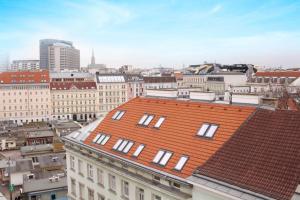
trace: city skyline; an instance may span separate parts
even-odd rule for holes
[[[81,66],[85,66],[90,63],[93,48],[97,63],[103,63],[115,67],[125,64],[130,64],[136,67],[155,67],[161,65],[165,67],[180,67],[184,64],[195,64],[204,62],[233,63],[249,63],[259,65],[277,67],[281,66],[294,67],[300,67],[299,53],[300,49],[300,29],[297,25],[300,21],[300,15],[298,11],[300,7],[300,2],[290,1],[219,1],[189,1],[185,2],[173,0],[169,1],[92,1],[55,1],[42,2],[36,1],[12,1],[0,0],[0,51],[9,53],[11,60],[18,59],[39,59],[39,40],[48,38],[70,40],[81,53]]]

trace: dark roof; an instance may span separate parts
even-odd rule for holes
[[[91,134],[85,139],[84,143],[95,148],[108,152],[148,167],[184,178],[192,175],[193,171],[200,165],[204,163],[220,148],[252,113],[256,109],[252,107],[216,104],[212,104],[201,102],[189,102],[176,100],[147,98],[135,98],[122,105],[108,113],[105,118]],[[205,123],[219,124],[213,139],[209,139],[196,136],[198,130]],[[164,149],[173,152],[172,156],[164,168],[151,162],[160,149]],[[135,142],[127,154],[112,150],[112,146],[121,138]],[[105,133],[112,136],[104,146],[98,145],[92,141],[99,133]],[[140,119],[146,113],[155,115],[149,126],[143,126],[137,125]],[[188,160],[180,172],[173,169],[182,155],[190,156]],[[146,146],[137,159],[131,156],[141,143]],[[113,120],[112,117],[118,110],[124,110],[126,114],[119,120]],[[166,118],[159,129],[153,127],[162,115]]]
[[[199,167],[197,173],[212,178],[270,197],[277,199],[286,200],[291,199],[300,180],[300,112],[283,110],[272,111],[259,109],[232,137],[229,141],[222,146],[205,164]]]
[[[163,83],[176,82],[176,78],[174,77],[166,76],[162,76],[164,77],[144,77],[144,82],[147,83]]]
[[[92,81],[90,82],[51,82],[50,85],[51,90],[69,90],[73,88],[84,90],[87,89],[96,89],[96,82],[92,82]]]

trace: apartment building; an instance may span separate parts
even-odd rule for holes
[[[51,120],[51,101],[49,79],[49,75],[48,71],[21,71],[17,72],[4,72],[0,73],[0,121],[12,120],[16,123],[22,123],[43,121],[47,121]]]
[[[13,60],[12,62],[11,69],[12,71],[29,70],[39,70],[40,68],[39,63],[40,65],[40,61],[38,60]]]
[[[251,87],[251,92],[254,93],[258,93],[263,94],[267,92],[269,92],[275,95],[281,95],[283,91],[287,90],[288,92],[292,93],[296,93],[300,91],[300,71],[267,71],[263,72],[259,72],[255,73],[253,77],[251,78],[247,84]]]
[[[105,117],[76,132],[72,133],[64,138],[67,155],[68,195],[71,199],[100,199],[119,200],[123,199],[140,200],[170,200],[185,199],[194,200],[211,199],[222,200],[255,199],[259,200],[272,199],[281,199],[285,200],[299,198],[298,186],[300,169],[296,166],[300,165],[300,160],[296,155],[300,145],[299,127],[291,126],[287,129],[286,124],[299,124],[299,113],[290,111],[275,111],[246,106],[212,104],[200,102],[189,102],[176,100],[152,98],[135,98],[113,110]],[[253,132],[253,126],[257,132]]]
[[[189,102],[163,99],[143,98],[139,97],[129,101],[110,112],[106,117],[88,130],[73,133],[65,137],[67,155],[69,195],[72,199],[109,199],[113,200],[124,199],[131,199],[142,200],[147,199],[158,200],[191,199],[193,186],[186,180],[198,166],[204,164],[210,156],[220,148],[249,116],[256,110],[251,107],[245,107]],[[203,131],[209,128],[208,133]]]
[[[72,119],[76,121],[86,121],[90,119],[96,118],[99,114],[99,98],[97,89],[96,82],[92,81],[79,82],[74,82],[70,81],[66,82],[62,82],[57,81],[57,82],[50,82],[51,94],[52,107],[53,119],[55,120],[68,119]]]
[[[124,75],[118,74],[101,74],[97,73],[96,76],[97,83],[97,87],[99,98],[99,111],[101,115],[104,115],[113,109],[122,104],[128,101],[128,86],[125,79]]]
[[[53,82],[88,82],[95,81],[95,77],[93,74],[86,72],[71,72],[66,71],[62,72],[50,72],[50,81]]]
[[[145,94],[144,81],[143,77],[141,75],[137,74],[127,74],[125,75],[124,75],[126,83],[127,83],[128,95],[128,100],[139,96],[143,96]]]
[[[143,77],[144,81],[144,88],[147,89],[172,89],[177,88],[176,78],[175,77],[167,76],[163,76],[159,77]]]

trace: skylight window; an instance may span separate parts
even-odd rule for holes
[[[100,138],[101,134],[97,134],[95,138],[94,138],[92,142],[94,143]]]
[[[181,156],[181,157],[176,165],[174,169],[180,171],[181,171],[184,166],[186,163],[188,159],[188,157],[186,156]]]
[[[172,156],[172,152],[167,151],[163,150],[159,150],[155,157],[154,156],[153,162],[157,164],[159,164],[163,166],[165,166],[169,160]]]
[[[113,120],[120,120],[125,113],[125,111],[117,111],[112,117]]]
[[[98,140],[95,142],[98,144],[100,144],[105,137],[105,135],[103,133]]]
[[[149,115],[148,117],[143,124],[143,125],[148,126],[154,117],[153,115]]]
[[[97,144],[104,145],[105,145],[110,138],[110,136],[105,134],[100,133],[102,134],[97,134],[93,140],[92,142]]]
[[[113,149],[120,152],[127,153],[129,152],[134,143],[134,142],[126,140],[120,139],[119,139],[113,147]]]
[[[146,113],[145,116],[144,114],[138,123],[140,125],[142,125],[145,121],[148,116]]]
[[[127,145],[123,150],[124,153],[128,153],[131,148],[132,147],[134,143],[130,141]]]
[[[154,117],[154,115],[152,115],[144,114],[138,123],[140,125],[148,126]]]
[[[160,127],[164,121],[165,119],[165,117],[160,117],[159,119],[154,126],[156,128],[160,128]]]
[[[118,148],[117,150],[119,151],[123,151],[123,150],[127,144],[129,142],[126,140],[124,140]]]
[[[211,138],[213,137],[218,128],[218,126],[214,124],[212,124],[204,123],[197,133],[198,136],[206,137]]]
[[[145,146],[146,145],[143,144],[139,145],[135,152],[133,154],[134,157],[138,157],[140,153],[141,153]]]
[[[120,139],[115,143],[115,145],[113,147],[114,150],[116,150],[122,142],[124,140]]]

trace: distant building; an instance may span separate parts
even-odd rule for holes
[[[0,72],[7,71],[8,71],[10,67],[9,67],[10,65],[9,60],[9,56],[6,52],[5,54],[0,48]]]
[[[94,49],[92,52],[91,62],[87,67],[88,72],[94,74],[96,74],[96,72],[101,73],[99,72],[103,73],[105,73],[103,72],[107,73],[106,70],[106,65],[104,64],[96,64],[96,60],[94,54]]]
[[[50,85],[51,89],[52,111],[53,115],[53,119],[58,120],[65,119],[70,120],[72,119],[76,121],[86,121],[90,119],[96,118],[100,113],[99,108],[99,97],[96,84],[94,81],[66,81],[62,82],[56,81],[58,82],[51,82]]]
[[[48,71],[21,71],[19,72],[4,72],[0,73],[0,121],[8,121],[10,120],[16,123],[26,123],[30,122],[51,121],[51,101],[49,79],[49,75]]]
[[[11,65],[11,69],[12,71],[33,70],[39,70],[40,68],[40,61],[38,60],[13,60]]]
[[[274,96],[281,96],[286,89],[289,93],[295,93],[300,92],[300,71],[267,71],[263,72],[258,72],[254,74],[247,84],[251,87],[251,93],[268,94]]]
[[[144,86],[145,86],[143,77],[141,75],[137,74],[128,74],[124,75],[126,83],[127,83],[128,95],[128,100],[129,100],[138,96],[143,96],[145,94],[145,90]]]
[[[86,72],[50,72],[50,81],[53,82],[90,82],[95,80],[95,76],[93,74]]]
[[[133,70],[133,66],[131,65],[124,65],[120,67],[119,70],[120,73],[131,73]]]
[[[120,105],[128,101],[128,86],[125,79],[124,75],[120,74],[101,74],[97,73],[96,75],[97,83],[97,88],[99,96],[100,115],[101,114],[103,115]]]
[[[47,69],[52,71],[71,70],[79,70],[80,68],[80,51],[76,49],[74,47],[72,42],[63,40],[49,39],[42,39],[44,40],[40,40],[40,68],[43,69]]]
[[[173,88],[171,89],[177,88],[176,78],[174,77],[168,76],[164,76],[166,77],[143,77],[144,81],[144,88],[147,89],[168,89]]]

